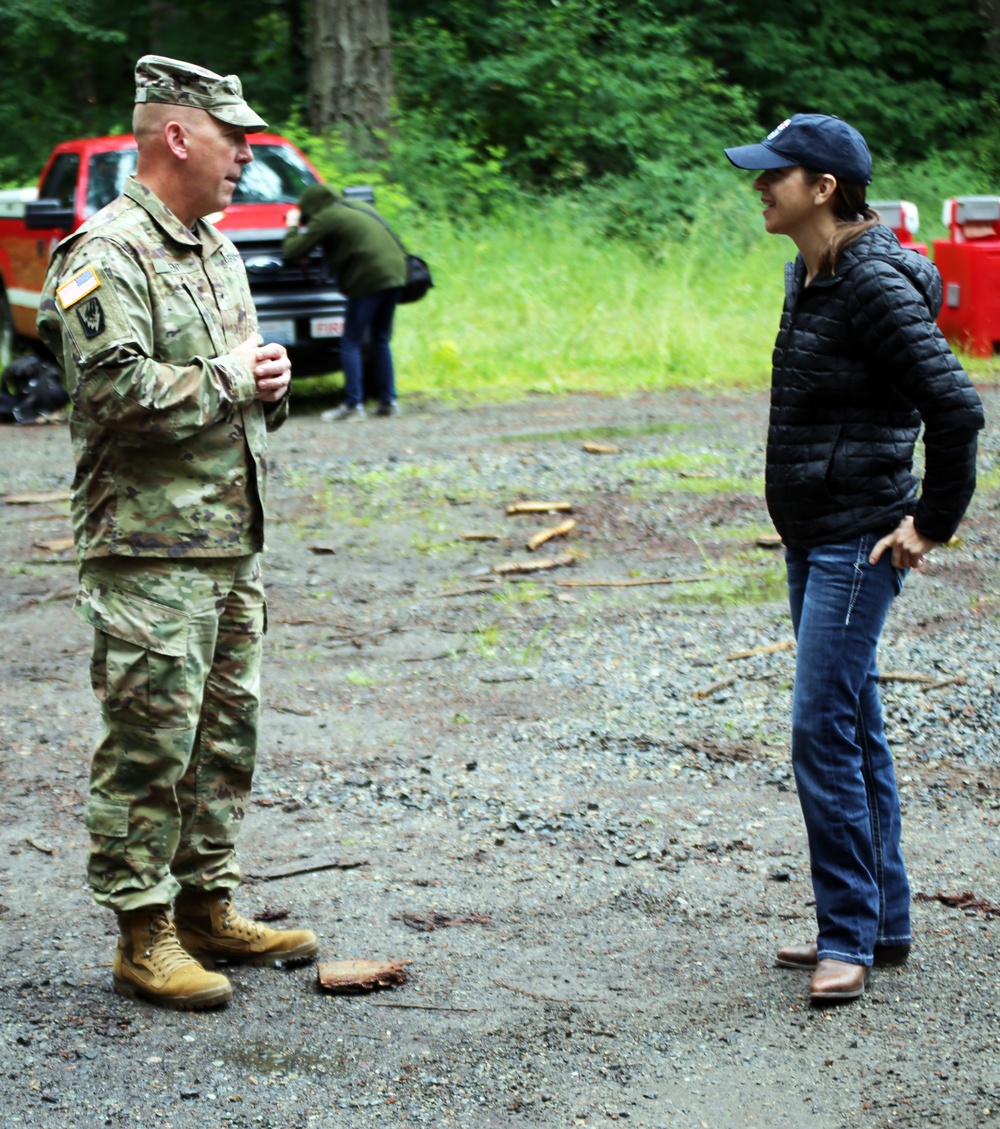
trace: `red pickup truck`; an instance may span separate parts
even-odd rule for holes
[[[231,205],[210,220],[234,242],[246,267],[264,338],[287,346],[296,376],[339,370],[339,347],[346,304],[317,249],[304,263],[285,267],[281,253],[285,213],[307,187],[321,178],[302,152],[283,137],[268,132],[248,135],[255,161],[245,166]],[[43,168],[37,189],[0,190],[0,372],[20,344],[38,342],[35,321],[48,260],[56,243],[120,193],[128,175],[135,171],[137,153],[134,136],[124,135],[66,141],[55,148]],[[369,188],[348,189],[344,196],[371,199]]]

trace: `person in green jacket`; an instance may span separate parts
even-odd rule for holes
[[[398,414],[391,340],[394,314],[406,276],[406,260],[403,247],[373,207],[358,201],[346,202],[338,190],[322,183],[306,188],[297,207],[290,210],[286,218],[287,229],[283,244],[284,261],[293,263],[304,258],[318,245],[348,300],[340,351],[345,383],[344,404],[324,417],[339,420],[360,420],[365,418],[361,347],[366,333],[370,333],[372,364],[379,403],[376,414],[384,417]]]

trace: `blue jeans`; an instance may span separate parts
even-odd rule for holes
[[[393,362],[390,346],[394,314],[401,290],[394,288],[348,299],[341,345],[341,358],[345,384],[345,404],[351,408],[364,401],[362,357],[362,345],[366,332],[370,332],[372,367],[378,399],[381,404],[389,404],[396,399]]]
[[[901,817],[892,758],[884,733],[876,661],[878,639],[892,601],[901,590],[905,573],[893,567],[887,551],[873,567],[867,559],[880,534],[867,534],[849,541],[810,549],[788,548],[786,558],[790,608],[798,647],[792,711],[792,762],[808,838],[818,926],[818,957],[871,966],[875,944],[894,945],[910,942],[910,892],[901,850]]]

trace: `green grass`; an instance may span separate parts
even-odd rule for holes
[[[430,261],[437,284],[423,301],[398,309],[393,347],[400,391],[411,411],[424,399],[464,402],[503,401],[538,394],[581,392],[618,396],[671,389],[720,390],[765,388],[783,299],[783,264],[796,253],[791,240],[764,234],[755,197],[746,184],[736,185],[733,195],[678,240],[665,242],[654,256],[624,241],[599,237],[586,214],[569,200],[536,201],[518,212],[460,227],[441,220],[406,227],[407,242]],[[297,397],[340,392],[342,377],[337,375],[295,380]],[[996,379],[995,361],[972,361],[967,365],[975,380]],[[921,239],[941,235],[939,221],[924,202]],[[896,173],[883,178],[882,196],[904,196],[907,186]],[[626,432],[610,430],[565,433],[565,439],[626,436]],[[912,185],[929,198],[945,182],[936,176]]]
[[[423,301],[398,309],[393,344],[401,393],[411,404],[424,397],[464,402],[512,400],[533,393],[590,392],[616,396],[677,387],[712,389],[765,386],[782,297],[782,241],[756,239],[751,248],[726,243],[724,222],[717,230],[695,232],[681,244],[666,244],[655,259],[626,243],[598,237],[571,203],[556,201],[462,229],[440,221],[407,231],[407,242],[430,261],[437,285]],[[334,376],[295,380],[299,396],[339,391],[342,378]]]
[[[590,392],[618,395],[675,387],[713,388],[766,384],[771,347],[781,304],[781,253],[761,241],[750,254],[727,253],[706,238],[664,248],[663,259],[653,260],[624,243],[590,238],[565,209],[553,204],[475,231],[459,231],[440,225],[421,233],[419,244],[432,264],[438,284],[423,302],[399,310],[396,346],[406,388],[436,397],[505,399],[529,393]]]

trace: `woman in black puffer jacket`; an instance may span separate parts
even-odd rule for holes
[[[836,117],[801,113],[784,122],[760,144],[725,150],[734,166],[760,171],[753,187],[761,194],[766,231],[791,237],[800,252],[786,270],[786,298],[774,354],[765,493],[770,514],[785,544],[790,607],[798,646],[792,722],[792,760],[809,842],[818,929],[816,941],[779,950],[778,965],[812,970],[811,998],[822,1003],[861,996],[871,964],[904,962],[910,949],[909,888],[901,848],[900,805],[878,697],[877,644],[892,599],[900,592],[907,569],[921,567],[929,550],[952,537],[974,492],[977,433],[984,423],[980,399],[934,323],[941,301],[941,279],[927,259],[902,247],[864,201],[871,174],[871,157],[860,133]],[[923,425],[926,469],[922,489],[912,471],[913,451]]]

